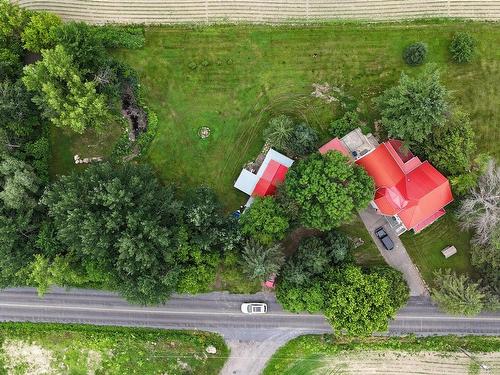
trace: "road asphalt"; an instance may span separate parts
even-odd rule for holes
[[[161,328],[206,330],[222,334],[231,348],[231,356],[221,374],[259,374],[267,361],[277,348],[293,337],[307,333],[327,333],[332,331],[323,316],[318,314],[296,314],[285,312],[270,293],[259,293],[251,295],[239,295],[217,292],[193,296],[187,295],[174,295],[166,305],[151,307],[142,307],[130,304],[114,293],[93,290],[79,289],[66,290],[59,288],[54,288],[42,298],[38,297],[35,290],[31,288],[13,288],[0,291],[0,321],[16,321],[81,323],[103,325],[138,326]],[[500,314],[483,313],[475,317],[456,317],[441,313],[430,301],[429,297],[411,297],[407,306],[400,310],[394,320],[390,322],[388,334],[397,335],[412,333],[419,335],[450,334],[461,334],[500,335]],[[251,301],[267,302],[270,311],[264,315],[247,315],[240,312],[241,303]]]

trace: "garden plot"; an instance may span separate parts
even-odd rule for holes
[[[340,375],[361,374],[365,375],[376,374],[401,374],[410,375],[414,374],[425,375],[439,375],[443,374],[452,375],[481,374],[500,374],[500,353],[476,353],[472,354],[474,361],[464,353],[460,352],[443,353],[435,352],[416,352],[386,351],[357,351],[355,352],[344,352],[339,355],[322,357],[319,364],[310,373],[319,374],[336,374]],[[488,366],[489,370],[480,368],[480,363]]]

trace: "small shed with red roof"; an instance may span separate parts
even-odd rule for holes
[[[293,160],[282,154],[272,149],[270,149],[267,153],[260,167],[256,173],[254,173],[246,169],[243,169],[240,174],[234,185],[234,187],[251,196],[247,204],[248,207],[255,197],[261,197],[275,194],[277,188],[285,179],[286,174],[289,168],[293,164]]]

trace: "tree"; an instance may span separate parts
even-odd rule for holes
[[[103,66],[108,64],[108,59],[104,45],[103,39],[98,34],[98,27],[92,26],[82,22],[67,22],[57,29],[57,40],[58,44],[62,45],[69,55],[72,56],[73,60],[83,75],[89,78],[99,70]]]
[[[293,164],[287,174],[285,185],[285,193],[299,206],[301,222],[304,226],[321,230],[329,230],[351,219],[353,210],[366,207],[373,197],[374,191],[374,183],[365,170],[353,164],[349,163],[347,158],[338,152],[332,151],[323,155],[316,153]]]
[[[470,170],[476,149],[476,145],[474,139],[474,132],[470,123],[469,116],[465,113],[457,111],[446,121],[442,127],[435,129],[432,135],[425,144],[425,151],[430,162],[443,172],[450,175],[457,175],[465,173]]]
[[[109,120],[109,114],[103,94],[97,94],[94,82],[84,82],[78,70],[73,63],[72,57],[67,53],[63,47],[58,45],[55,49],[42,51],[43,60],[25,67],[23,81],[29,91],[35,92],[33,100],[38,106],[43,114],[47,118],[56,126],[71,129],[80,134],[88,127],[102,127]]]
[[[358,266],[351,265],[337,270],[332,269],[329,273],[324,282],[325,303],[324,314],[336,332],[356,336],[362,336],[369,335],[375,332],[387,331],[388,319],[392,318],[401,305],[395,304],[391,292],[393,286],[390,280],[377,272],[365,273]]]
[[[276,244],[271,246],[265,246],[253,240],[248,240],[245,244],[243,249],[241,262],[245,273],[252,279],[257,279],[264,282],[271,274],[277,274],[284,260],[284,257],[280,245]]]
[[[33,52],[39,52],[43,49],[53,48],[57,42],[57,31],[62,23],[61,19],[55,14],[46,12],[35,12],[30,15],[28,24],[25,27],[21,36],[25,50],[26,49]]]
[[[0,160],[0,174],[2,178],[1,184],[0,199],[7,208],[16,210],[23,209],[33,209],[37,204],[36,197],[40,187],[38,179],[31,167],[22,161],[6,155]]]
[[[31,101],[32,96],[27,91],[21,80],[14,82],[7,80],[0,83],[0,114],[0,128],[5,129],[15,137],[28,137],[32,134],[37,123],[36,109]]]
[[[272,147],[276,148],[277,150],[282,151],[286,150],[293,136],[295,126],[291,118],[285,115],[281,115],[273,118],[269,121],[269,125],[264,130],[263,135],[265,140],[270,143]]]
[[[59,254],[78,264],[80,268],[93,273],[105,280],[110,280],[111,285],[106,285],[119,291],[129,300],[144,304],[164,303],[170,294],[175,290],[181,269],[178,263],[179,241],[179,225],[182,221],[181,204],[175,198],[172,190],[161,185],[150,168],[144,165],[126,165],[115,167],[108,163],[91,166],[81,173],[62,177],[43,195],[42,202],[48,209],[48,215],[53,221],[56,231],[56,238],[66,250],[66,254]]]
[[[438,71],[428,69],[414,79],[403,73],[402,74],[398,86],[390,88],[383,93],[376,101],[382,116],[382,124],[387,130],[390,136],[399,138],[409,143],[422,143],[431,133],[444,124],[445,120],[445,116],[448,110],[447,97],[448,95],[446,90],[440,83]]]
[[[16,79],[22,71],[22,65],[21,60],[19,55],[12,51],[6,48],[0,48],[0,81],[10,79]]]
[[[289,223],[287,217],[283,215],[283,210],[272,196],[261,198],[257,198],[249,208],[240,216],[240,225],[242,234],[252,237],[264,245],[268,245],[274,242],[282,240],[285,236],[286,232],[289,227]]]
[[[473,282],[465,275],[458,275],[453,271],[448,269],[434,272],[434,283],[436,286],[431,290],[433,299],[437,302],[440,308],[446,312],[451,314],[472,316],[477,314],[482,311],[485,296],[481,290],[479,284]]]
[[[461,226],[465,229],[473,229],[475,232],[472,242],[478,244],[485,244],[490,241],[494,232],[500,225],[500,167],[497,167],[494,160],[490,159],[483,175],[479,178],[478,185],[462,202],[458,211],[458,216]]]
[[[293,134],[290,142],[287,148],[288,153],[294,157],[301,157],[309,154],[317,150],[318,135],[316,131],[310,127],[303,123],[302,123],[295,126]]]

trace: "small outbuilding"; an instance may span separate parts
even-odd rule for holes
[[[441,251],[445,258],[448,258],[457,253],[457,249],[453,246],[449,246],[447,247]]]

